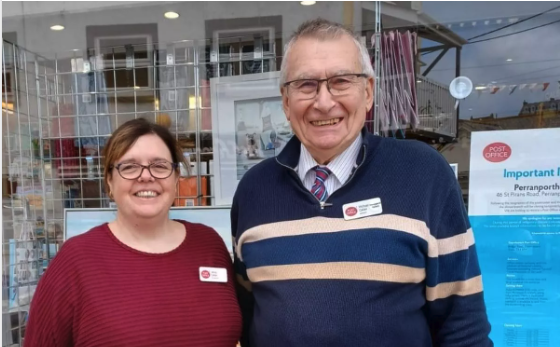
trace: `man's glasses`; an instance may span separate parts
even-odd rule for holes
[[[121,177],[128,180],[135,180],[139,178],[142,174],[144,169],[147,169],[151,176],[156,179],[165,179],[171,176],[171,175],[178,165],[176,163],[172,163],[165,161],[158,161],[160,162],[155,162],[149,165],[143,165],[135,163],[123,163],[110,167],[117,169]]]
[[[315,98],[318,93],[320,86],[323,82],[326,82],[328,91],[334,96],[343,96],[349,94],[351,91],[353,86],[355,86],[360,79],[368,76],[365,74],[345,74],[334,76],[324,79],[300,79],[291,81],[284,83],[284,86],[299,99],[308,99]]]

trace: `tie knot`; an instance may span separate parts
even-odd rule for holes
[[[316,176],[320,177],[323,181],[325,181],[331,173],[330,169],[328,167],[324,167],[316,166],[315,169],[316,172]]]

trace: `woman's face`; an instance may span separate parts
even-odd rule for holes
[[[178,173],[173,169],[171,152],[160,137],[150,134],[140,137],[124,155],[117,162],[113,163],[114,167],[108,183],[119,210],[119,214],[128,218],[153,218],[167,214],[175,198]],[[125,179],[121,175],[129,178],[137,176],[141,168],[133,164],[152,165],[152,173],[159,177],[165,177],[168,169],[172,171],[169,177],[161,179],[153,178],[148,169],[144,169],[139,177],[135,179]],[[120,175],[118,170],[117,165],[120,169]]]

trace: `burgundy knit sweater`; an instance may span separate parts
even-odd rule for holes
[[[25,335],[24,347],[64,347],[117,346],[151,347],[158,346],[235,347],[241,332],[241,318],[235,292],[231,258],[220,236],[212,229],[203,225],[184,222],[187,232],[186,239],[177,249],[164,254],[149,254],[132,249],[115,238],[106,224],[94,228],[85,234],[74,237],[65,242],[41,279],[31,303],[29,319]],[[202,282],[199,276],[199,267],[227,268],[228,283]]]

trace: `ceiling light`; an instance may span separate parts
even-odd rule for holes
[[[316,1],[301,1],[301,3],[300,1],[301,5],[308,6],[316,4]]]
[[[65,27],[61,25],[57,25],[59,24],[55,25],[54,25],[50,27],[51,30],[56,31],[60,31],[64,29]]]
[[[510,62],[514,61],[512,60],[514,59],[509,58],[505,61]]]
[[[485,86],[478,86],[474,88],[476,89],[474,90],[484,90],[488,88]]]
[[[169,11],[171,12],[167,12],[164,14],[165,18],[170,19],[175,19],[179,17],[179,14],[175,12]]]

